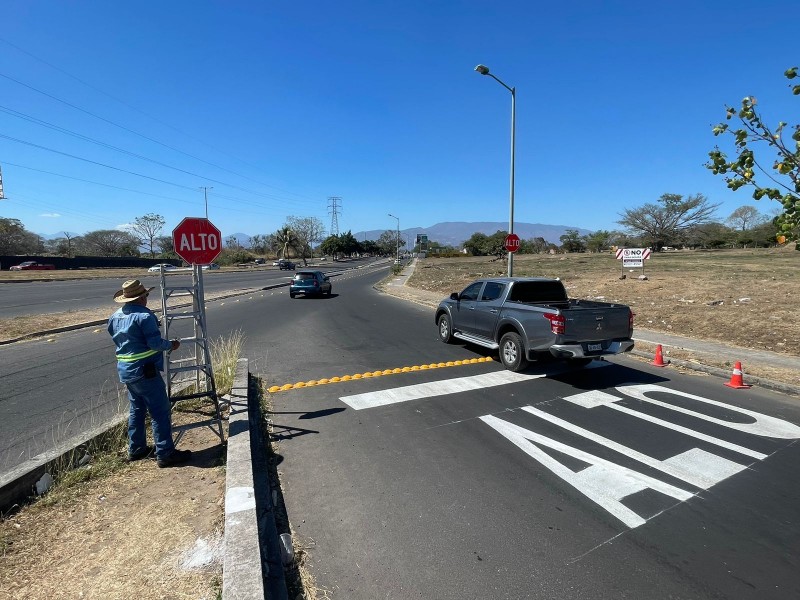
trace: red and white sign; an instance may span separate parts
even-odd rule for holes
[[[185,217],[173,231],[174,250],[186,263],[203,265],[211,263],[219,254],[222,249],[221,231],[206,218],[199,218]]]
[[[616,250],[615,255],[616,259],[649,260],[651,255],[651,249],[647,248],[643,249],[639,248],[621,248]]]
[[[511,233],[507,235],[504,241],[504,246],[505,250],[511,253],[517,252],[519,249],[521,244],[520,239],[516,234]]]

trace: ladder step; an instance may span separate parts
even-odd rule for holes
[[[200,316],[200,313],[191,312],[193,313],[182,313],[175,315],[163,315],[169,320],[174,320],[193,319],[197,320]]]
[[[174,396],[170,398],[171,402],[175,402],[183,400],[194,399],[200,398],[207,397],[211,398],[212,400],[216,400],[216,395],[211,392],[199,392],[197,393],[189,394]]]
[[[198,364],[200,365],[182,366],[178,367],[170,368],[170,373],[176,373],[194,371],[203,371],[205,368],[210,370],[211,366],[210,364]]]

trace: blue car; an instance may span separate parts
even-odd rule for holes
[[[332,285],[329,277],[319,271],[298,271],[290,284],[289,291],[290,297],[293,298],[298,294],[313,295],[321,295],[326,294],[330,296],[332,292]]]

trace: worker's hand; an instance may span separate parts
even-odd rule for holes
[[[176,339],[172,339],[174,340],[171,340],[172,345],[171,347],[171,351],[175,351],[179,348],[181,344],[180,340]]]

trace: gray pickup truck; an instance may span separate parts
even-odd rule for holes
[[[568,298],[565,287],[560,280],[547,278],[514,278],[503,277],[477,280],[459,293],[454,293],[440,303],[434,314],[440,339],[447,344],[460,340],[499,351],[499,357],[505,368],[514,371],[524,370],[530,362],[548,356],[565,359],[576,365],[586,365],[595,357],[633,350],[633,313],[627,305]]]

